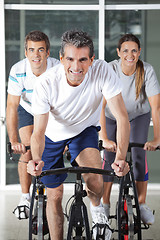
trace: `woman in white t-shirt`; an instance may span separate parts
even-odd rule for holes
[[[128,114],[131,128],[130,137],[130,142],[146,143],[144,149],[132,148],[133,168],[139,200],[141,216],[142,221],[147,224],[153,224],[154,218],[152,212],[145,203],[146,199],[148,178],[148,169],[145,149],[146,150],[154,151],[157,146],[160,145],[160,87],[153,67],[149,64],[140,60],[139,58],[141,50],[139,39],[132,34],[125,34],[119,41],[117,51],[120,60],[113,60],[110,64],[119,77],[123,85],[122,95]],[[117,124],[115,120],[104,100],[101,117],[101,128],[100,136],[103,141],[103,145],[107,150],[104,154],[104,159],[103,168],[106,169],[111,170],[111,165],[115,158],[116,146],[116,140]],[[109,216],[110,204],[110,195],[113,179],[113,178],[106,176],[104,178],[104,188],[103,203],[105,207],[107,216]],[[152,141],[147,142],[150,119],[150,109],[151,107],[154,132],[154,137]]]

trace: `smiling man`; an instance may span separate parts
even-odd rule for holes
[[[65,56],[63,55],[60,56],[61,63],[64,65],[64,69],[66,74],[66,78],[69,85],[72,86],[77,86],[81,84],[84,79],[85,75],[88,71],[89,66],[91,66],[93,62],[94,58],[94,56],[93,55],[90,59],[89,54],[89,49],[88,47],[78,48],[74,46],[70,47],[69,46],[65,48]]]
[[[31,155],[31,151],[25,151],[25,145],[30,145],[30,139],[33,129],[33,118],[31,108],[32,94],[35,82],[38,81],[40,75],[50,68],[59,63],[59,61],[53,58],[49,58],[50,50],[50,43],[47,35],[42,32],[38,31],[32,31],[26,36],[25,41],[25,54],[26,58],[19,62],[14,65],[11,69],[9,77],[8,87],[7,110],[7,128],[9,137],[14,153],[22,153],[20,159],[22,162],[19,162],[18,167],[19,177],[22,190],[22,196],[18,205],[14,212],[17,218],[22,219],[28,218],[29,212],[30,200],[30,196],[29,191],[31,183],[31,175],[27,173],[26,167],[26,163],[22,163],[27,162],[32,159]],[[18,133],[18,127],[19,129],[19,134],[21,142],[19,142]]]
[[[35,176],[40,174],[44,164],[44,170],[63,167],[63,150],[67,144],[71,154],[71,164],[74,160],[81,166],[101,168],[101,159],[98,147],[98,132],[100,128],[99,123],[103,94],[106,99],[118,123],[118,148],[117,153],[113,167],[115,171],[120,177],[128,172],[128,165],[125,160],[129,136],[129,125],[127,113],[121,95],[121,88],[118,77],[105,61],[99,60],[94,60],[94,49],[92,40],[85,32],[79,31],[68,31],[63,34],[60,53],[60,58],[61,64],[56,66],[45,73],[35,87],[33,96],[32,109],[34,113],[34,130],[31,139],[31,148],[33,160],[29,161],[28,166],[28,172]],[[62,209],[63,183],[66,178],[66,174],[46,176],[41,179],[47,188],[47,216],[51,238],[53,240],[63,240],[63,213]],[[96,226],[100,224],[104,227],[102,232],[106,226],[105,235],[105,240],[111,239],[111,232],[108,227],[108,220],[105,215],[104,208],[100,202],[103,192],[103,181],[102,176],[94,174],[84,174],[83,176],[86,183],[87,193],[91,203],[91,211],[93,223],[93,236],[95,240],[97,235],[97,230]]]

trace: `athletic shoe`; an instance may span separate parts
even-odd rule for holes
[[[144,224],[152,225],[153,224],[155,219],[154,218],[153,212],[151,210],[146,204],[140,204],[140,208],[141,220],[142,220]]]
[[[29,198],[29,200],[25,198],[22,196],[18,205],[15,209],[14,208],[13,214],[15,214],[15,215],[19,220],[26,219],[29,217],[30,200]]]
[[[105,214],[109,220],[110,212],[110,204],[104,204],[103,202],[104,211],[105,209]]]
[[[96,207],[96,210],[91,207],[92,223],[92,232],[94,240],[104,239],[106,240],[110,240],[111,238],[112,232],[110,228],[108,220],[105,214],[105,210],[104,210],[103,206],[98,206],[100,207]]]

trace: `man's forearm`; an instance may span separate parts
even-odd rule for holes
[[[125,159],[128,148],[130,132],[130,125],[128,121],[129,120],[125,118],[121,121],[117,121],[117,146],[116,159],[123,160]]]
[[[101,140],[105,140],[108,139],[106,128],[106,121],[105,110],[107,102],[103,97],[102,111],[101,109],[100,121],[101,129],[99,133],[99,136]]]
[[[40,136],[33,133],[31,137],[31,147],[32,159],[35,160],[41,160],[42,155],[44,150],[45,144],[45,136]]]
[[[7,120],[7,130],[9,138],[11,143],[16,142],[20,141],[18,139],[18,120],[17,111],[15,114],[15,111],[11,109],[7,109],[6,122]]]
[[[41,160],[42,155],[45,147],[45,133],[46,127],[48,122],[49,112],[45,114],[34,115],[34,128],[33,133],[31,137],[31,145],[32,159],[35,160]]]

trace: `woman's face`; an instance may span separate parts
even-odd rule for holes
[[[124,67],[132,67],[130,68],[136,67],[136,64],[138,60],[140,55],[141,49],[139,49],[137,43],[136,43],[132,41],[126,41],[128,42],[123,42],[121,46],[121,47],[120,51],[117,47],[117,53],[120,58],[121,58],[123,68]]]

